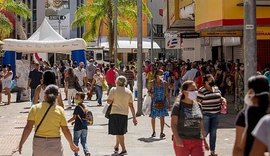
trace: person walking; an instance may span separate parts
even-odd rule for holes
[[[237,112],[241,111],[244,107],[244,95],[245,97],[244,88],[244,64],[240,64],[240,68],[239,71],[236,71],[235,76],[235,84],[236,96],[235,107],[235,111]]]
[[[254,137],[252,136],[252,132],[258,123],[261,118],[265,115],[266,115],[268,107],[269,107],[269,85],[268,80],[265,76],[261,75],[257,75],[259,76],[253,76],[248,79],[248,91],[245,96],[244,100],[247,105],[244,109],[243,111],[239,112],[239,113],[236,120],[236,137],[234,147],[233,156],[249,156],[254,142]]]
[[[74,70],[74,73],[77,77],[79,81],[78,81],[81,87],[81,88],[85,88],[83,87],[86,86],[87,80],[86,70],[84,68],[84,63],[82,62],[80,62],[78,68],[77,66]]]
[[[192,63],[192,69],[188,70],[182,78],[182,81],[186,81],[189,80],[194,81],[196,77],[198,71],[197,68],[197,63],[193,62],[195,63]]]
[[[16,150],[13,151],[13,155],[16,152],[22,153],[22,148],[28,137],[31,133],[34,125],[35,129],[35,132],[33,140],[33,156],[63,156],[63,149],[61,141],[60,128],[64,135],[67,140],[72,151],[76,152],[80,149],[72,142],[72,137],[67,125],[67,121],[66,121],[64,109],[56,104],[56,100],[60,93],[58,92],[59,88],[54,85],[50,85],[45,88],[44,102],[34,105],[33,105],[28,115],[27,122],[22,135],[19,145]]]
[[[176,101],[172,111],[171,118],[171,127],[173,134],[173,145],[176,156],[204,156],[204,148],[209,149],[209,148],[204,136],[205,136],[204,131],[202,107],[200,103],[197,102],[197,89],[196,85],[194,81],[185,81],[182,86],[181,94]]]
[[[126,66],[126,71],[125,69],[124,75],[127,79],[127,87],[128,85],[130,89],[133,93],[133,89],[135,77],[135,73],[134,72],[130,70],[129,66]]]
[[[56,80],[54,72],[53,72],[50,70],[46,71],[45,71],[42,77],[42,83],[36,88],[35,93],[33,100],[33,104],[36,104],[40,102],[44,101],[44,96],[46,87],[53,84],[54,85],[56,85]],[[64,106],[61,95],[60,93],[57,98],[56,104],[64,108]]]
[[[34,64],[34,68],[31,72],[30,70],[28,84],[28,89],[31,89],[31,95],[30,95],[32,103],[33,103],[33,99],[35,91],[37,87],[37,86],[41,84],[41,81],[43,73],[39,70],[40,66],[38,63],[36,63]]]
[[[163,133],[165,121],[165,116],[168,116],[167,105],[171,106],[170,102],[169,98],[170,99],[169,95],[167,82],[163,81],[163,71],[161,70],[157,70],[154,77],[155,78],[151,83],[150,81],[148,92],[152,97],[151,111],[150,116],[151,118],[152,132],[153,130],[152,137],[156,137],[155,124],[155,120],[158,116],[160,119],[160,125],[161,127],[160,138],[164,138],[165,136],[165,134]]]
[[[10,105],[11,99],[11,91],[10,86],[11,88],[11,82],[13,77],[13,73],[11,67],[11,65],[9,64],[7,65],[6,65],[3,78],[2,82],[3,86],[3,90],[4,89],[7,96],[8,101],[7,101],[6,105]]]
[[[102,106],[102,100],[103,94],[102,85],[104,80],[104,76],[99,68],[97,68],[96,71],[96,73],[93,78],[94,78],[92,82],[91,87],[95,87],[96,92],[97,96],[98,106]]]
[[[74,70],[72,68],[68,68],[67,73],[65,80],[65,83],[67,87],[67,91],[68,97],[67,95],[68,103],[68,109],[71,109],[72,107],[71,102],[72,104],[72,98],[74,98],[76,94],[77,90],[76,92],[75,86],[75,82],[79,80],[76,79],[78,79],[74,73]]]
[[[86,68],[86,72],[88,81],[87,82],[91,84],[92,84],[94,74],[96,73],[96,65],[93,63],[95,62],[92,58],[91,60],[90,58],[89,63]],[[90,100],[92,99],[93,89],[92,87],[92,90],[88,90],[87,96],[88,95],[87,99]]]
[[[214,78],[211,74],[207,74],[203,79],[203,82],[204,86],[199,89],[198,94],[198,100],[202,105],[204,125],[206,137],[209,133],[209,141],[211,153],[211,156],[218,156],[215,152],[216,146],[216,142],[217,130],[219,122],[219,116],[221,109],[221,103],[225,101],[227,101],[221,96],[221,92],[215,84],[214,82],[215,82]]]
[[[132,92],[127,88],[125,86],[127,82],[126,78],[123,76],[119,76],[116,81],[117,86],[112,88],[109,93],[108,100],[107,98],[107,103],[111,105],[111,112],[109,116],[109,127],[108,133],[116,136],[116,143],[114,147],[114,152],[117,153],[119,152],[119,145],[121,146],[122,150],[118,155],[120,156],[127,155],[127,152],[125,144],[125,139],[124,135],[127,133],[128,119],[129,108],[131,112],[133,119],[133,123],[136,127],[137,121],[133,104]]]
[[[86,108],[84,104],[83,103],[85,98],[85,94],[81,92],[77,92],[79,93],[76,93],[75,100],[74,100],[77,106],[76,106],[74,111],[73,116],[69,121],[68,119],[68,123],[75,121],[73,141],[76,146],[78,146],[79,142],[80,139],[81,141],[81,142],[85,156],[90,156],[89,149],[88,150],[87,140],[88,130],[87,125],[84,124],[82,120],[86,118]],[[79,156],[78,152],[75,152],[74,154],[75,156]]]
[[[118,73],[115,68],[115,64],[113,63],[110,64],[110,69],[105,73],[106,75],[106,80],[109,87],[108,92],[108,94],[111,88],[116,86],[116,85],[115,81],[118,76]]]

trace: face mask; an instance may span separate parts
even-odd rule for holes
[[[197,91],[188,91],[188,98],[191,100],[196,100],[197,98]]]
[[[80,100],[74,99],[74,103],[77,105],[81,104],[80,103]]]
[[[215,85],[214,81],[210,81],[212,82],[209,82],[209,86],[213,87]]]
[[[254,94],[246,94],[244,100],[244,102],[248,105],[252,105],[253,104],[252,99],[253,97],[258,96],[265,95],[269,95],[269,92],[260,92],[262,93]]]
[[[101,72],[97,72],[98,75],[102,73]]]

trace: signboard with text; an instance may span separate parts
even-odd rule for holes
[[[70,37],[70,0],[45,0],[45,14],[46,18],[52,27],[58,32],[59,32],[59,21],[60,23],[60,33],[64,38],[69,39]]]

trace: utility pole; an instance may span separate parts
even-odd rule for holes
[[[117,34],[118,30],[117,27],[117,23],[118,19],[117,21],[118,13],[118,0],[114,0],[114,47],[115,45],[114,52],[114,62],[117,67],[117,57],[118,43]]]
[[[257,48],[256,29],[256,0],[245,0],[244,3],[244,61],[245,69],[244,73],[245,87],[245,92],[249,91],[248,90],[247,83],[249,78],[252,76],[256,75],[257,69]]]
[[[137,68],[138,72],[137,81],[138,97],[137,104],[137,111],[136,115],[139,116],[143,115],[142,108],[142,0],[137,0],[137,34]]]
[[[150,59],[152,63],[153,61],[153,17],[151,17],[151,22],[150,20],[151,28],[150,26],[151,30],[151,50]]]

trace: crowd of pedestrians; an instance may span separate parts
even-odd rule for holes
[[[270,137],[265,138],[261,133],[268,134],[265,128],[269,127],[269,117],[267,113],[269,102],[269,89],[270,73],[268,67],[256,76],[250,78],[248,82],[249,91],[245,95],[244,88],[244,65],[237,60],[236,63],[221,61],[206,61],[202,60],[194,62],[177,60],[170,60],[162,61],[155,59],[154,62],[145,61],[143,67],[143,87],[151,98],[150,111],[149,115],[153,133],[148,135],[156,138],[156,118],[160,119],[160,132],[158,136],[162,139],[166,137],[164,131],[165,117],[171,115],[171,127],[173,135],[173,145],[176,156],[204,156],[209,149],[210,156],[217,156],[216,149],[217,132],[220,114],[227,114],[227,101],[225,97],[229,94],[233,95],[234,108],[238,116],[236,120],[236,136],[233,156],[254,155],[258,152],[265,152],[269,147]],[[29,114],[27,124],[24,130],[20,144],[17,150],[21,152],[24,143],[34,126],[35,132],[33,150],[33,155],[43,156],[48,154],[42,152],[50,149],[49,143],[58,144],[53,150],[52,156],[58,156],[64,153],[59,139],[61,128],[76,156],[78,156],[78,144],[80,139],[85,156],[90,156],[87,141],[88,124],[84,123],[88,112],[83,100],[93,100],[93,94],[98,106],[103,106],[102,100],[106,100],[109,105],[109,114],[108,134],[117,136],[113,151],[119,155],[127,155],[127,151],[124,141],[127,127],[129,108],[132,114],[134,126],[138,124],[133,105],[133,101],[137,91],[136,86],[137,77],[136,64],[132,62],[125,66],[116,64],[102,65],[97,64],[92,58],[87,63],[80,62],[62,61],[52,67],[46,62],[33,63],[29,75],[28,87],[31,91],[30,99],[33,105]],[[10,101],[10,90],[9,86],[12,82],[13,73],[8,65],[2,73],[2,88],[8,96]],[[67,121],[64,115],[65,109],[72,109],[72,106],[76,106],[72,118]],[[67,123],[74,123],[74,131],[73,140],[67,127]],[[64,87],[65,95],[60,95],[59,87]],[[69,101],[67,106],[63,105],[63,100]],[[49,142],[39,146],[43,140]],[[103,94],[107,94],[107,99],[104,99]],[[205,140],[209,134],[209,141]],[[52,121],[53,125],[47,126]]]

